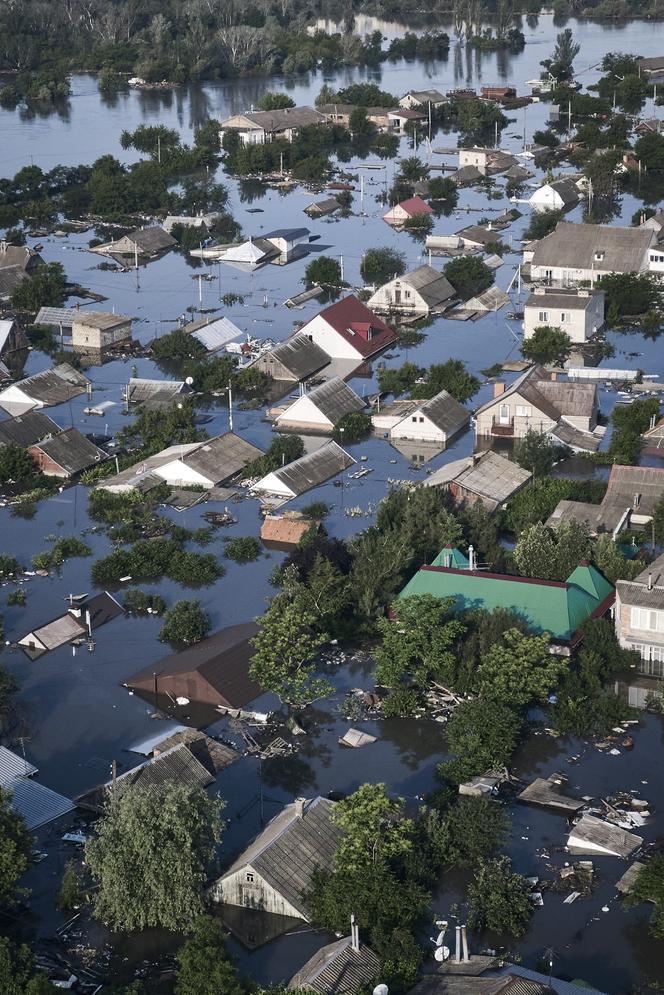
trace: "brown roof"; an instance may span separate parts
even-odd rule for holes
[[[225,628],[197,644],[149,665],[125,680],[124,686],[148,692],[153,692],[156,673],[158,693],[170,693],[173,697],[184,696],[195,702],[217,706],[236,708],[245,706],[261,693],[261,687],[249,676],[249,667],[254,651],[248,640],[259,632],[256,623],[250,622]]]
[[[303,988],[312,990],[320,995],[355,995],[360,989],[366,990],[370,983],[379,977],[380,961],[372,949],[361,943],[358,950],[354,950],[350,937],[345,937],[323,947],[315,953],[293,977],[287,986],[291,989]]]
[[[312,521],[306,518],[287,515],[268,515],[263,522],[260,533],[261,539],[265,542],[277,543],[295,547],[311,527]]]
[[[96,446],[77,429],[72,427],[52,436],[45,441],[36,444],[30,447],[31,454],[40,452],[59,467],[69,476],[83,471],[108,458],[108,454]]]

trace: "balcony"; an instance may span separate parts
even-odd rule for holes
[[[491,436],[502,437],[512,437],[514,434],[514,418],[512,417],[507,420],[502,420],[494,418],[492,419],[491,432]]]

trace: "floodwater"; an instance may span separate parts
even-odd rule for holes
[[[449,87],[510,81],[523,93],[525,81],[539,74],[539,61],[551,52],[556,31],[549,16],[525,26],[526,49],[518,55],[471,53],[453,45],[447,60],[429,64],[402,61],[373,70],[347,69],[331,74],[268,80],[252,79],[189,86],[166,92],[132,92],[109,102],[99,97],[94,77],[75,76],[66,111],[45,116],[0,110],[0,175],[11,175],[31,161],[47,169],[59,164],[88,163],[109,152],[129,162],[135,153],[120,150],[120,132],[144,123],[176,127],[187,141],[197,123],[246,109],[267,89],[286,89],[297,103],[312,103],[323,81],[337,87],[366,78],[397,94],[424,86]],[[149,619],[118,619],[96,633],[96,650],[62,648],[31,664],[22,654],[5,653],[4,660],[21,682],[20,701],[25,720],[24,749],[43,783],[72,797],[108,778],[113,760],[123,768],[138,762],[127,748],[156,731],[152,705],[118,686],[127,676],[169,652],[157,639],[160,622]],[[352,791],[365,780],[380,780],[413,803],[435,787],[435,769],[446,753],[440,725],[410,721],[365,722],[360,727],[379,736],[378,743],[349,755],[336,741],[349,724],[338,711],[346,690],[372,684],[364,664],[353,663],[331,670],[337,693],[311,716],[309,732],[294,756],[265,763],[259,779],[258,761],[246,756],[219,777],[218,788],[227,805],[222,858],[229,859],[260,829],[260,794],[266,819],[295,795]],[[561,895],[547,894],[526,938],[515,949],[533,967],[548,946],[554,948],[554,971],[587,980],[612,993],[627,991],[647,977],[664,982],[664,947],[645,935],[646,908],[625,912],[616,900],[614,884],[626,866],[623,862],[599,858],[599,884],[592,897],[564,907]],[[352,218],[310,222],[301,211],[315,196],[304,189],[249,198],[240,184],[217,173],[230,189],[230,208],[246,234],[260,235],[280,226],[306,225],[319,239],[313,249],[343,259],[346,280],[358,287],[361,255],[369,246],[388,245],[405,252],[409,269],[425,261],[420,243],[385,226],[376,197],[392,180],[395,163],[387,160],[385,172],[366,171],[364,218],[356,191]],[[173,328],[178,317],[199,302],[198,272],[174,253],[133,273],[100,271],[98,257],[86,251],[89,234],[43,239],[45,260],[63,262],[69,278],[108,298],[104,306],[136,317],[135,336],[144,342]],[[619,789],[637,789],[654,803],[655,815],[642,833],[649,841],[664,833],[661,720],[651,715],[641,721],[635,751],[613,758],[579,742],[534,737],[517,758],[516,771],[525,778],[561,769],[570,775],[570,790],[596,795]],[[211,267],[212,281],[201,281],[202,308],[220,308],[220,295],[235,292],[245,300],[222,311],[250,335],[281,341],[319,308],[315,301],[289,312],[282,303],[302,286],[304,261],[247,274],[228,267]],[[348,448],[373,471],[359,481],[345,478],[343,489],[327,484],[291,503],[294,508],[319,499],[330,504],[329,533],[344,538],[367,526],[391,479],[420,479],[424,472],[378,437]],[[438,319],[427,329],[424,343],[380,361],[397,366],[407,359],[426,365],[456,356],[474,373],[519,354],[520,328],[501,311],[473,323]],[[198,597],[217,628],[260,615],[271,592],[268,577],[285,554],[271,551],[252,564],[238,566],[226,560],[227,574],[212,587],[186,590],[170,581],[141,586],[161,593],[171,603],[181,597]],[[10,517],[9,509],[0,509],[2,549],[25,562],[48,545],[47,536],[80,534],[95,525],[87,517],[87,490],[79,485],[39,505],[33,520]],[[66,595],[92,590],[89,567],[111,549],[105,535],[86,533],[94,556],[65,563],[60,575],[29,580],[27,607],[3,607],[8,640],[61,613]],[[597,78],[596,65],[607,50],[656,55],[664,49],[664,25],[635,23],[606,26],[571,21],[575,36],[583,45],[578,62],[585,84]],[[553,864],[564,860],[565,821],[559,816],[516,806],[507,849],[520,872],[545,875],[547,859],[537,854],[545,846]],[[135,363],[118,361],[90,370],[95,402],[117,402],[104,419],[84,415],[85,397],[48,412],[61,425],[112,435],[126,422],[120,395]],[[250,953],[232,941],[242,968],[262,982],[287,979],[327,937],[306,930]],[[52,896],[67,853],[55,831],[44,836],[49,859],[28,875],[34,891],[32,930],[45,937],[61,920],[52,913]],[[637,334],[609,335],[617,356],[604,364],[664,374],[662,344]],[[444,235],[511,206],[506,198],[488,201],[474,191],[460,191],[458,210],[435,221],[434,232]],[[535,104],[512,114],[501,147],[516,152],[546,120],[548,106]],[[259,504],[248,498],[232,507],[240,523],[218,533],[209,551],[223,557],[223,536],[259,534]],[[272,430],[260,412],[234,410],[233,429],[260,447],[268,446]],[[464,876],[446,876],[435,897],[434,911],[444,915],[463,894]],[[173,941],[151,937],[120,943],[120,951],[136,961]],[[426,466],[433,468],[471,452],[475,441],[469,432]],[[496,281],[505,290],[513,279],[519,256],[508,250]],[[211,409],[210,435],[228,429],[228,412],[222,402]],[[641,202],[624,194],[616,221],[627,223]],[[517,248],[530,211],[501,236]],[[350,381],[360,395],[376,388],[376,363],[370,375]],[[203,524],[201,508],[173,516],[188,528]],[[48,367],[48,358],[34,351],[26,364],[29,373]],[[150,360],[137,360],[138,376],[161,375]],[[617,395],[601,390],[601,411],[609,414]],[[455,146],[457,135],[439,135],[433,145]],[[483,386],[472,404],[477,405],[490,398],[491,385]],[[585,751],[578,766],[566,760]],[[400,155],[413,154],[404,138]],[[266,695],[256,707],[274,705]],[[581,220],[580,206],[569,217]],[[344,167],[356,174],[357,161]]]

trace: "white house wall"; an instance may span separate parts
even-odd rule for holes
[[[390,436],[392,440],[399,439],[426,442],[433,442],[444,444],[447,439],[446,433],[439,428],[426,416],[418,410],[403,418],[391,431]]]
[[[331,357],[335,359],[346,359],[361,360],[363,355],[331,327],[321,315],[317,315],[301,329],[301,333],[305,335]]]
[[[220,879],[211,886],[209,894],[213,901],[219,902],[238,907],[258,910],[274,914],[304,919],[303,915],[259,875],[250,864]]]
[[[276,476],[276,472],[272,472],[267,475],[256,485],[251,489],[261,493],[274,494],[289,499],[295,496],[295,493],[291,490]]]
[[[332,430],[333,424],[316,406],[308,396],[304,395],[296,400],[276,421],[277,428],[281,424],[299,424],[309,426],[314,426],[326,430]]]
[[[202,486],[209,489],[214,486],[214,482],[180,460],[175,460],[150,471],[158,476],[171,486],[186,486],[195,485]]]
[[[531,337],[537,327],[547,325],[561,329],[569,335],[573,343],[586,343],[603,325],[603,311],[601,303],[601,297],[593,297],[585,310],[577,309],[552,307],[547,304],[546,295],[542,295],[540,303],[524,308],[524,339]],[[567,315],[568,320],[564,322],[560,319],[563,312]],[[539,316],[543,313],[547,314],[546,318]]]

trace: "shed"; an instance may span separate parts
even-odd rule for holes
[[[339,377],[333,377],[301,396],[286,408],[275,420],[275,427],[280,431],[299,431],[307,434],[316,433],[330,433],[345,415],[363,410],[366,403]]]
[[[356,995],[361,990],[367,990],[378,977],[380,969],[380,961],[372,949],[349,936],[335,941],[318,950],[291,979],[288,985],[288,989],[303,989],[315,992],[319,995]]]
[[[267,515],[262,524],[260,534],[261,539],[266,547],[286,551],[296,548],[302,539],[310,530],[314,524],[311,520],[296,512],[286,512],[281,515]]]
[[[172,698],[185,697],[194,702],[212,706],[238,708],[246,705],[261,693],[261,687],[250,677],[249,667],[254,651],[249,641],[258,631],[257,623],[251,622],[225,628],[189,648],[164,658],[142,669],[122,682],[125,687],[150,695],[168,694]]]
[[[323,483],[352,466],[356,461],[334,441],[330,441],[317,450],[304,456],[281,468],[268,474],[252,486],[251,490],[260,494],[271,495],[289,500]]]
[[[497,285],[494,285],[480,294],[466,301],[462,306],[463,310],[478,312],[483,312],[496,311],[510,303],[510,299],[506,293],[500,289]]]
[[[591,853],[599,855],[628,858],[643,842],[642,838],[606,821],[591,815],[584,815],[572,829],[568,836],[567,847],[572,853]]]
[[[555,210],[562,211],[575,207],[579,203],[580,197],[579,190],[575,182],[571,179],[561,179],[546,183],[533,193],[529,200],[530,206],[539,211]]]
[[[109,454],[96,446],[76,428],[70,428],[28,447],[28,452],[38,469],[47,476],[51,476],[67,479],[107,459]]]
[[[73,351],[82,353],[93,352],[102,352],[113,348],[120,343],[129,342],[132,337],[132,317],[107,312],[95,311],[79,311],[72,322],[71,337],[71,343]]]
[[[274,380],[300,382],[306,380],[329,364],[330,358],[326,352],[305,335],[297,334],[291,338],[279,344],[273,349],[263,353],[249,365],[257,368],[270,375]]]
[[[328,216],[341,208],[339,202],[336,198],[332,197],[317,202],[313,202],[304,208],[304,213],[312,218]]]
[[[390,440],[405,439],[447,445],[451,440],[468,426],[470,419],[470,413],[444,389],[431,399],[421,402],[390,429]]]
[[[210,897],[217,902],[289,916],[310,922],[310,913],[306,900],[314,871],[332,870],[334,856],[341,837],[341,830],[335,826],[331,818],[335,803],[323,797],[318,797],[311,800],[297,799],[274,818],[222,876],[218,878],[210,888]]]
[[[526,803],[557,810],[569,815],[577,812],[587,804],[582,798],[574,798],[564,795],[561,790],[566,779],[558,774],[553,774],[548,778],[537,778],[517,795],[518,800]]]
[[[210,355],[225,349],[228,344],[235,341],[243,336],[243,331],[227,317],[223,316],[209,321],[203,321],[193,322],[183,327],[182,331],[189,333],[202,345]]]

